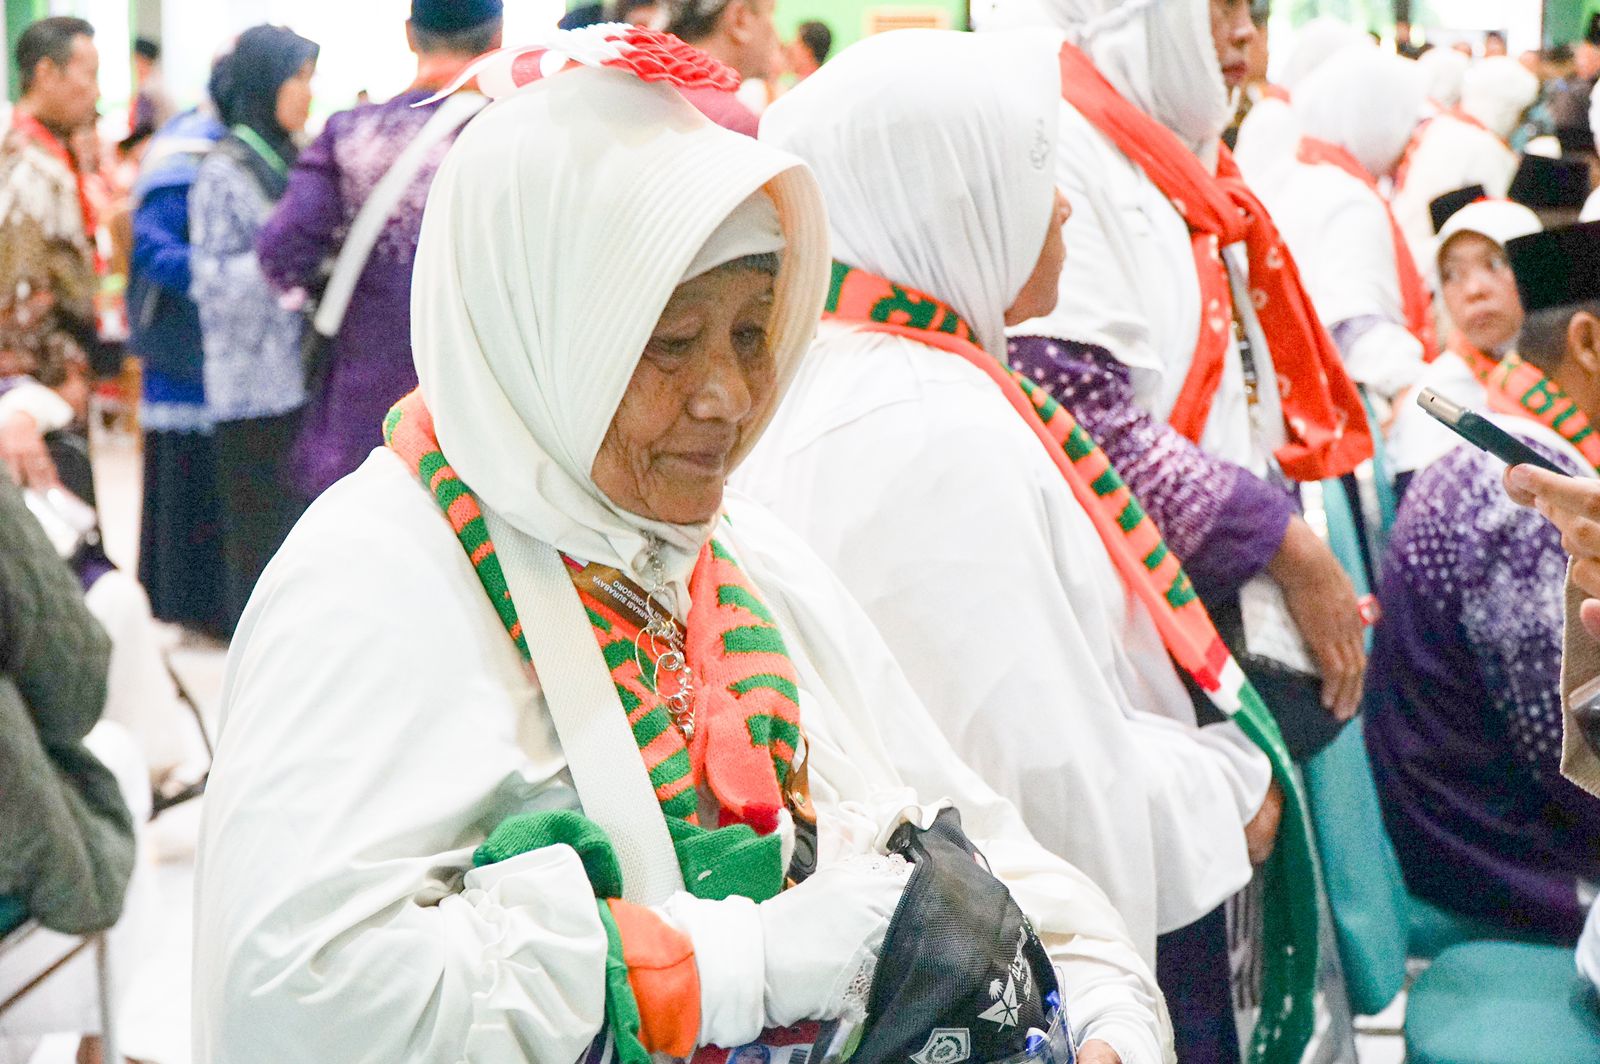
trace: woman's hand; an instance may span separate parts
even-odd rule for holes
[[[0,464],[19,486],[43,491],[58,485],[58,473],[34,417],[18,410],[0,422]]]
[[[1361,611],[1352,582],[1331,551],[1299,516],[1291,518],[1281,546],[1266,570],[1281,586],[1290,613],[1321,670],[1323,678],[1322,706],[1339,721],[1352,720],[1359,708],[1366,664]]]
[[[1076,1059],[1079,1064],[1122,1064],[1122,1058],[1108,1043],[1098,1040],[1091,1040],[1084,1043],[1078,1050]]]
[[[1249,857],[1254,867],[1264,865],[1274,851],[1283,811],[1284,797],[1278,782],[1274,779],[1270,783],[1261,807],[1244,829]]]
[[[1534,507],[1561,531],[1563,547],[1573,560],[1571,572],[1573,583],[1590,597],[1580,608],[1580,620],[1591,636],[1600,640],[1600,550],[1600,481],[1555,474],[1529,465],[1517,465],[1507,471],[1505,482],[1508,493],[1520,505]]]

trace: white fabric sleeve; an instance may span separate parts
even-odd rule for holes
[[[1343,353],[1348,371],[1357,383],[1364,385],[1386,400],[1391,401],[1417,382],[1425,368],[1422,345],[1410,331],[1398,323],[1384,319],[1373,318],[1361,324],[1366,326],[1351,339]],[[1341,331],[1337,322],[1332,327],[1333,335],[1339,339]]]
[[[699,1044],[735,1047],[754,1041],[764,1027],[765,941],[758,905],[748,898],[735,897],[720,901],[701,900],[687,893],[678,893],[657,909],[661,916],[692,940],[701,988],[701,1012]]]
[[[559,756],[529,754],[552,744],[535,688],[453,536],[431,501],[385,453],[315,503],[265,572],[232,644],[223,694],[223,720],[203,818],[196,888],[195,1010],[197,1061],[218,1064],[274,1064],[287,1060],[481,1061],[574,1064],[603,1026],[607,943],[591,887],[576,853],[562,845],[470,871],[472,851],[507,814],[577,806]],[[366,491],[379,458],[393,463],[398,495]]]
[[[1577,966],[1580,974],[1600,988],[1600,900],[1591,909],[1577,947]]]
[[[868,618],[809,549],[765,510],[730,493],[729,510],[739,543],[761,544],[762,552],[742,551],[741,558],[769,599],[789,642],[804,688],[816,695],[804,713],[813,794],[825,828],[844,802],[875,809],[904,798],[906,786],[922,804],[946,798],[959,809],[965,830],[1029,916],[1060,973],[1074,1034],[1080,1040],[1103,1036],[1119,1048],[1126,1064],[1150,1064],[1172,1060],[1170,1023],[1150,965],[1132,942],[1121,916],[1090,878],[1034,841],[1014,808],[977,776],[943,737]]]
[[[64,429],[71,425],[74,415],[71,405],[53,390],[31,379],[24,379],[0,396],[0,423],[3,423],[16,413],[25,413],[32,417],[41,435]]]

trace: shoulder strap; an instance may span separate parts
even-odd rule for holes
[[[488,103],[487,98],[476,94],[460,93],[446,99],[382,177],[358,212],[339,252],[313,322],[314,330],[325,337],[335,336],[340,330],[357,282],[381,233],[435,146],[459,129]]]
[[[605,831],[613,844],[622,871],[625,900],[656,905],[684,887],[679,864],[663,814],[582,604],[563,563],[553,547],[525,534],[485,506],[483,512],[584,813]]]

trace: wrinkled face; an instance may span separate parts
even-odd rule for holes
[[[311,85],[315,67],[314,61],[308,59],[296,74],[280,86],[276,102],[275,115],[280,126],[289,133],[298,133],[304,130],[309,118],[312,96]]]
[[[1018,325],[1028,320],[1050,314],[1056,307],[1059,295],[1059,284],[1066,257],[1063,228],[1071,214],[1071,205],[1065,194],[1058,188],[1055,192],[1054,211],[1038,261],[1005,315],[1005,323],[1009,326]]]
[[[1471,344],[1486,353],[1499,351],[1514,340],[1522,327],[1524,316],[1512,271],[1500,246],[1482,235],[1474,233],[1462,233],[1453,237],[1442,251],[1439,262],[1443,297],[1452,320]]]
[[[80,35],[73,38],[70,57],[65,65],[59,66],[48,58],[40,60],[36,70],[30,95],[38,103],[38,117],[45,123],[59,130],[73,130],[93,123],[99,98],[98,77],[99,62],[97,50],[91,37]]]
[[[1239,88],[1250,77],[1251,45],[1257,32],[1251,20],[1249,0],[1210,0],[1212,38],[1225,83],[1230,91]]]
[[[725,482],[757,419],[766,411],[776,384],[776,366],[767,335],[774,299],[774,277],[762,270],[735,266],[711,271],[678,287],[659,319],[598,452],[591,471],[594,484],[622,510],[661,522],[690,525],[709,521],[720,509]]]

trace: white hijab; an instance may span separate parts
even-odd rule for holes
[[[974,25],[983,30],[1049,25],[1065,31],[1092,59],[1099,70],[1127,100],[1174,132],[1193,151],[1204,156],[1213,151],[1234,113],[1211,37],[1209,0],[981,0],[973,5]]]
[[[1540,88],[1539,79],[1516,60],[1506,56],[1485,58],[1472,65],[1465,75],[1461,88],[1460,105],[1463,111],[1480,121],[1503,140],[1509,139],[1524,112],[1537,99]]]
[[[485,505],[524,532],[575,556],[636,570],[648,534],[661,538],[668,580],[684,580],[710,527],[664,525],[622,510],[594,486],[589,470],[655,324],[679,282],[707,260],[701,251],[719,230],[718,244],[731,243],[723,224],[736,210],[759,227],[762,210],[746,202],[763,189],[775,206],[785,245],[770,331],[780,384],[745,446],[754,443],[814,334],[828,276],[825,214],[815,180],[797,159],[711,124],[672,89],[620,71],[584,67],[538,81],[489,106],[462,132],[435,178],[424,216],[413,283],[413,344],[418,375],[444,454]]]
[[[1434,47],[1416,61],[1426,80],[1427,97],[1448,110],[1462,102],[1463,84],[1469,69],[1473,66],[1472,60],[1455,49],[1446,47]]]
[[[948,31],[905,30],[875,36],[853,45],[772,105],[763,117],[760,140],[800,156],[816,174],[828,206],[836,259],[947,301],[973,327],[985,349],[1002,358],[1005,354],[1004,315],[1037,264],[1052,217],[1060,90],[1059,35],[1029,31],[976,35]]]
[[[1375,178],[1387,174],[1396,166],[1421,118],[1426,89],[1415,63],[1373,47],[1345,48],[1322,65],[1294,92],[1293,105],[1303,135],[1333,143],[1348,150]]]
[[[1373,42],[1370,36],[1340,20],[1324,16],[1309,21],[1296,32],[1292,45],[1277,81],[1292,93],[1319,67],[1348,47],[1373,47]]]

